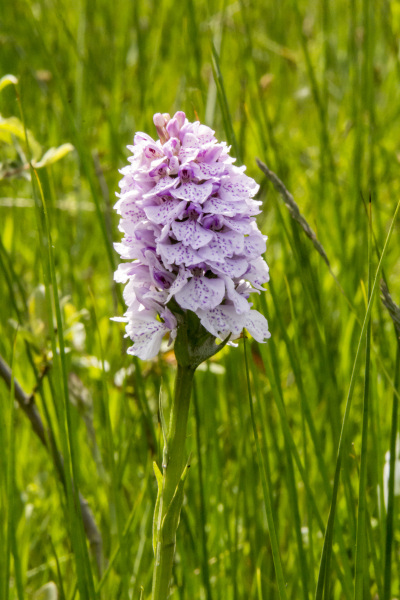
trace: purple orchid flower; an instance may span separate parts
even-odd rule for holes
[[[128,307],[123,320],[127,323],[126,334],[134,342],[128,352],[145,360],[158,355],[163,337],[169,333],[170,342],[176,337],[178,322],[170,302],[174,301],[181,311],[194,311],[202,325],[211,335],[223,339],[230,336],[230,343],[239,337],[244,327],[260,343],[270,337],[267,320],[253,308],[249,298],[251,293],[260,293],[269,278],[269,269],[263,258],[266,238],[258,229],[255,219],[261,203],[253,199],[259,188],[255,181],[244,174],[245,168],[234,166],[226,143],[217,141],[212,130],[199,122],[190,123],[183,112],[177,112],[172,118],[167,114],[156,114],[153,119],[159,138],[155,141],[145,133],[136,133],[128,165],[121,169],[120,195],[115,207],[121,217],[120,228],[125,237],[115,247],[122,257],[130,262],[121,264],[115,274],[115,281],[126,283],[124,298]]]

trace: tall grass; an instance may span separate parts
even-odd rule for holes
[[[279,3],[244,0],[238,2],[126,0],[69,3],[64,0],[17,1],[0,5],[0,76],[13,73],[19,81],[0,90],[1,117],[20,121],[0,121],[0,354],[12,370],[16,385],[0,380],[0,597],[38,600],[56,592],[61,600],[149,598],[152,573],[152,513],[157,491],[151,464],[163,454],[158,400],[162,380],[164,411],[168,412],[176,364],[170,350],[148,364],[128,357],[122,329],[109,318],[124,311],[121,291],[111,279],[117,260],[111,244],[120,237],[111,206],[134,130],[153,132],[152,113],[179,110],[212,126],[261,186],[259,226],[269,237],[266,259],[272,271],[267,293],[253,301],[269,320],[272,338],[265,346],[246,339],[237,349],[227,348],[197,371],[187,447],[192,457],[178,537],[173,598],[219,600],[290,598],[394,598],[400,589],[399,518],[394,469],[399,397],[398,340],[386,308],[380,303],[378,287],[382,268],[394,302],[400,303],[399,225],[394,215],[400,196],[399,157],[400,122],[399,53],[400,15],[397,2],[283,0]],[[331,272],[255,161],[257,156],[284,181],[327,254]],[[76,150],[46,167],[29,171],[29,156],[70,141]],[[15,393],[17,383],[38,409],[46,444],[35,433]],[[383,474],[387,449],[392,456],[386,508]],[[371,225],[362,199],[372,197]]]

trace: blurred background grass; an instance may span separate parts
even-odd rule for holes
[[[191,121],[198,117],[234,146],[232,151],[261,185],[262,214],[258,224],[269,237],[267,255],[272,281],[264,298],[254,300],[269,318],[272,340],[264,347],[251,342],[251,380],[258,429],[271,486],[274,517],[288,598],[311,598],[315,590],[346,396],[367,301],[368,257],[368,221],[364,204],[371,196],[373,228],[380,251],[399,196],[400,124],[400,2],[283,0],[279,2],[227,1],[80,0],[73,4],[64,0],[16,1],[0,5],[0,75],[14,74],[20,82],[0,91],[0,232],[0,351],[26,393],[31,394],[49,431],[90,506],[103,540],[102,579],[92,553],[87,553],[72,488],[66,495],[49,454],[40,444],[23,412],[12,404],[6,385],[0,380],[1,501],[0,558],[2,598],[139,598],[141,585],[149,595],[152,570],[151,526],[156,490],[151,461],[160,459],[161,436],[157,412],[161,376],[164,382],[166,407],[173,387],[174,361],[170,351],[151,363],[131,361],[121,327],[108,319],[124,311],[120,292],[111,279],[118,259],[111,245],[121,237],[111,205],[135,130],[153,133],[152,114],[184,110]],[[187,449],[194,453],[179,533],[175,572],[175,598],[218,600],[279,598],[277,589],[247,396],[242,346],[224,351],[198,372]],[[383,307],[376,301],[373,312],[366,492],[367,516],[364,597],[390,597],[384,589],[386,514],[383,495],[383,469],[390,442],[397,337]],[[353,598],[364,379],[357,378],[343,463],[334,539],[330,598]],[[341,288],[254,162],[258,156],[282,178],[324,247]],[[31,149],[38,161],[47,149],[71,142],[75,149],[62,159],[37,171],[49,219],[46,226],[39,185],[29,181],[28,151],[23,137],[7,129],[11,117],[23,119],[32,136]],[[400,298],[398,224],[383,265],[391,294]],[[395,498],[392,595],[400,590],[400,541]],[[56,280],[59,299],[51,298]]]

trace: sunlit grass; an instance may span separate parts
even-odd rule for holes
[[[192,456],[177,544],[173,598],[225,600],[280,598],[328,598],[394,598],[400,587],[400,545],[398,503],[391,480],[386,518],[383,473],[386,451],[395,449],[397,431],[398,367],[397,340],[389,314],[380,302],[377,277],[371,316],[370,357],[366,356],[368,277],[374,278],[400,194],[399,160],[400,116],[399,8],[395,2],[251,2],[97,1],[40,0],[36,2],[18,0],[0,9],[1,75],[12,74],[19,79],[0,91],[0,116],[19,119],[22,129],[7,133],[0,120],[0,352],[27,396],[31,393],[45,428],[46,450],[5,383],[0,379],[0,593],[5,599],[42,598],[36,591],[54,581],[60,600],[134,598],[150,595],[153,562],[152,519],[157,490],[151,462],[161,460],[162,444],[157,405],[162,378],[167,411],[175,372],[174,355],[168,350],[148,364],[128,357],[122,329],[109,318],[124,311],[121,291],[111,278],[117,259],[111,245],[121,237],[112,207],[128,145],[137,129],[152,134],[152,113],[181,110],[213,127],[260,184],[263,209],[258,224],[269,237],[266,258],[272,273],[267,293],[253,301],[269,320],[272,339],[264,346],[247,339],[248,380],[242,346],[225,349],[197,372],[187,443]],[[295,199],[329,258],[329,269],[255,162],[256,156],[277,173]],[[381,265],[394,301],[400,303],[398,219]],[[30,175],[23,121],[38,161],[47,149],[71,142],[75,151]],[[102,559],[88,543],[76,496],[78,489],[88,503],[102,540]],[[65,473],[74,474],[77,487],[61,482],[57,451],[63,453]],[[371,196],[372,234],[368,259],[368,215],[364,205]],[[333,497],[337,509],[323,544]],[[368,407],[368,431],[362,436],[363,408]],[[351,398],[341,445],[340,439],[348,394]],[[276,575],[273,558],[279,556],[282,571]],[[328,573],[321,569],[321,557],[328,556]],[[254,424],[249,405],[248,382],[254,411]],[[335,480],[338,447],[342,461]],[[363,388],[369,374],[368,403]]]

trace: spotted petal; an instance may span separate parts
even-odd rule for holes
[[[221,339],[225,339],[230,333],[233,340],[240,336],[244,326],[245,316],[237,314],[234,306],[228,305],[223,305],[207,310],[198,309],[197,313],[203,326],[213,335]]]
[[[134,345],[128,349],[128,353],[137,356],[143,360],[147,360],[156,356],[160,349],[162,339],[169,330],[165,324],[156,320],[155,316],[146,315],[140,316],[140,313],[135,315],[135,320],[129,322],[126,328],[127,335],[132,339]]]
[[[114,274],[114,280],[119,283],[126,283],[131,276],[134,275],[135,269],[134,271],[135,263],[130,262],[128,263],[123,263],[119,264],[117,269]]]
[[[208,179],[216,177],[220,177],[224,172],[226,168],[223,163],[214,163],[210,164],[203,162],[198,164],[197,164],[195,169],[196,175],[200,179]]]
[[[200,141],[194,133],[189,132],[184,135],[184,136],[182,140],[182,146],[185,148],[189,147],[190,148],[201,148],[201,143]]]
[[[160,179],[154,187],[152,187],[150,191],[143,195],[143,199],[149,198],[153,196],[159,195],[160,196],[164,194],[178,183],[176,179],[168,176]]]
[[[222,262],[207,261],[212,271],[216,274],[220,274],[227,275],[232,278],[238,278],[244,275],[248,268],[248,261],[244,258],[227,258]]]
[[[203,208],[205,213],[215,214],[219,214],[228,217],[233,217],[236,215],[244,216],[254,214],[249,208],[244,200],[240,202],[233,202],[229,200],[224,200],[219,197],[215,197],[213,196],[204,202]]]
[[[254,232],[245,238],[244,241],[245,255],[252,259],[255,259],[260,256],[265,252],[266,248],[266,236],[262,236],[260,232]]]
[[[243,249],[243,235],[233,231],[229,231],[227,232],[214,232],[214,239],[205,247],[200,249],[199,253],[203,258],[205,260],[209,260],[219,262],[224,261],[228,256],[229,258],[242,253]]]
[[[225,286],[223,281],[215,278],[211,279],[203,276],[199,277],[195,276],[174,296],[182,308],[191,310],[195,313],[198,308],[204,309],[213,308],[219,305],[223,299],[225,291]]]
[[[185,207],[185,203],[180,201],[173,198],[168,198],[161,204],[154,206],[148,206],[144,208],[144,211],[149,220],[157,224],[163,224],[170,223],[176,218],[184,211]]]
[[[226,294],[228,298],[233,304],[237,313],[241,314],[245,313],[249,311],[251,306],[248,301],[247,298],[238,292],[232,279],[225,276],[223,279],[225,283],[226,289]]]
[[[255,260],[251,261],[249,270],[246,273],[246,278],[255,288],[261,290],[265,289],[261,286],[265,283],[269,281],[269,269],[265,261],[260,257]]]
[[[178,155],[179,158],[182,163],[189,161],[195,160],[200,151],[200,148],[196,148],[186,147],[185,148],[181,148]]]
[[[179,265],[183,264],[187,266],[192,266],[201,263],[203,259],[198,255],[197,251],[193,250],[190,246],[185,246],[181,241],[176,244],[167,245],[162,243],[158,244],[158,250],[164,262],[165,267],[172,271],[172,265]]]
[[[181,290],[186,283],[188,279],[191,275],[191,272],[186,269],[182,264],[179,269],[179,272],[170,288],[169,287],[167,301],[168,303],[174,295]]]
[[[251,232],[252,228],[252,223],[249,217],[238,218],[234,218],[223,216],[221,218],[223,224],[229,228],[242,234],[247,234]]]
[[[193,182],[188,182],[181,185],[181,186],[175,189],[170,190],[170,192],[175,198],[179,198],[186,201],[201,204],[211,195],[212,191],[212,182],[207,182],[203,184],[197,184]]]
[[[259,186],[252,179],[245,175],[242,174],[236,177],[230,177],[228,176],[224,177],[222,183],[219,194],[221,198],[233,201],[252,197],[257,193]]]
[[[255,310],[250,310],[246,315],[244,326],[249,332],[253,338],[259,342],[265,342],[265,340],[271,337],[271,335],[268,329],[268,322],[262,314]]]
[[[185,246],[190,246],[194,249],[198,249],[210,243],[214,236],[214,233],[204,228],[201,224],[194,220],[187,219],[186,221],[174,221],[172,224],[172,230],[178,240],[182,242]]]

